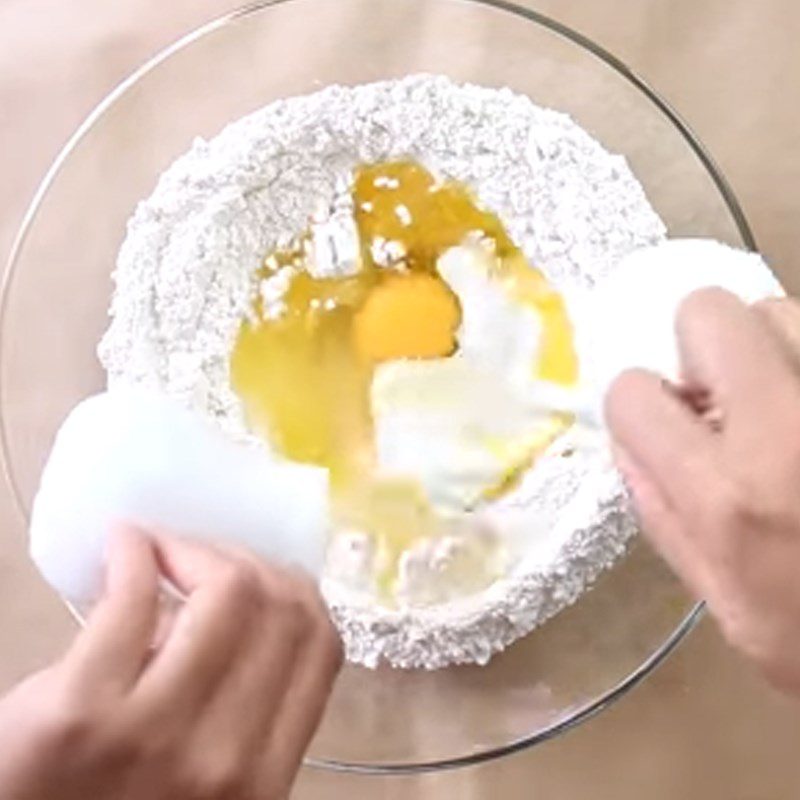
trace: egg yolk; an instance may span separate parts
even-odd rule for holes
[[[456,349],[455,334],[460,321],[459,305],[453,294],[441,280],[430,275],[410,273],[391,277],[374,289],[354,317],[353,332],[356,350],[365,361],[373,363],[402,358],[432,358],[448,356]]]
[[[479,207],[468,188],[453,181],[441,182],[415,161],[399,161],[363,166],[357,170],[352,191],[362,260],[360,271],[351,277],[315,278],[303,269],[305,254],[302,237],[295,247],[269,254],[258,277],[267,280],[285,266],[298,267],[284,298],[285,312],[275,317],[266,314],[260,300],[254,301],[253,314],[243,322],[232,353],[230,369],[232,385],[243,404],[249,425],[289,459],[316,464],[330,471],[336,525],[357,527],[376,537],[384,564],[383,583],[389,589],[400,554],[416,540],[438,533],[435,515],[426,507],[414,482],[383,485],[373,478],[374,454],[369,398],[373,370],[378,362],[403,358],[442,358],[457,350],[456,333],[462,317],[458,299],[435,269],[440,255],[471,237],[479,237],[495,248],[497,277],[520,303],[534,307],[543,322],[538,363],[531,365],[532,376],[564,384],[576,382],[578,371],[570,324],[563,300],[513,243],[497,216]],[[392,265],[376,263],[375,252],[390,241],[400,255]]]

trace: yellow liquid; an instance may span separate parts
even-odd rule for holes
[[[532,368],[533,376],[564,384],[575,382],[578,372],[570,322],[562,299],[539,271],[530,267],[495,215],[480,208],[467,188],[454,182],[439,182],[425,168],[409,160],[365,166],[356,172],[353,193],[363,264],[356,276],[321,280],[302,272],[293,279],[285,299],[287,312],[276,320],[264,320],[259,300],[254,304],[256,322],[244,321],[230,361],[232,385],[243,403],[249,424],[289,459],[318,465],[329,469],[337,524],[354,526],[376,536],[385,561],[384,588],[389,589],[400,554],[417,539],[438,534],[438,521],[415,481],[375,481],[369,394],[374,365],[383,360],[402,358],[440,358],[454,353],[461,312],[458,300],[436,270],[437,259],[446,251],[478,233],[495,244],[497,276],[521,303],[535,307],[543,320],[540,359]],[[373,262],[371,247],[377,238],[402,243],[406,253],[402,263],[391,269]],[[303,264],[302,248],[272,253],[260,273],[263,279],[285,264]]]

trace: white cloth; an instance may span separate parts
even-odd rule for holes
[[[735,249],[709,239],[675,239],[635,251],[624,259],[613,272],[579,303],[575,315],[581,360],[582,382],[596,399],[601,399],[612,382],[622,371],[633,368],[646,368],[672,381],[680,380],[680,360],[675,330],[675,319],[682,301],[694,291],[706,287],[722,287],[748,303],[785,294],[780,284],[760,254]]]
[[[317,576],[321,572],[328,524],[328,482],[326,469],[278,461],[264,449],[231,442],[206,420],[161,396],[141,390],[120,388],[84,400],[70,413],[57,435],[34,502],[30,530],[30,553],[46,579],[64,598],[82,608],[94,601],[102,590],[106,539],[115,521],[125,521],[205,539],[227,540],[249,547],[266,558],[298,564]]]

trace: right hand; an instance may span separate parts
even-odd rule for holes
[[[147,536],[125,528],[116,536],[110,555],[106,593],[67,655],[58,663],[26,680],[0,702],[0,796],[5,800],[273,800],[286,797],[324,709],[341,662],[340,642],[312,580],[269,566],[251,555],[158,535]],[[159,632],[159,574],[168,578],[186,597],[167,630]]]
[[[623,373],[607,396],[607,416],[620,467],[629,486],[645,533],[697,597],[704,597],[730,643],[750,657],[776,686],[800,695],[800,373],[800,312],[794,300],[772,301],[751,309],[727,292],[710,288],[691,295],[681,308],[676,323],[685,379],[680,389],[645,371]]]

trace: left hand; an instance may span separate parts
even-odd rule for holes
[[[342,658],[340,642],[312,580],[271,566],[248,553],[207,546],[182,539],[125,528],[118,532],[111,550],[105,595],[64,659],[28,679],[0,701],[0,796],[5,800],[282,800],[287,796],[324,709]],[[186,598],[165,635],[159,636],[159,574],[169,579]]]

